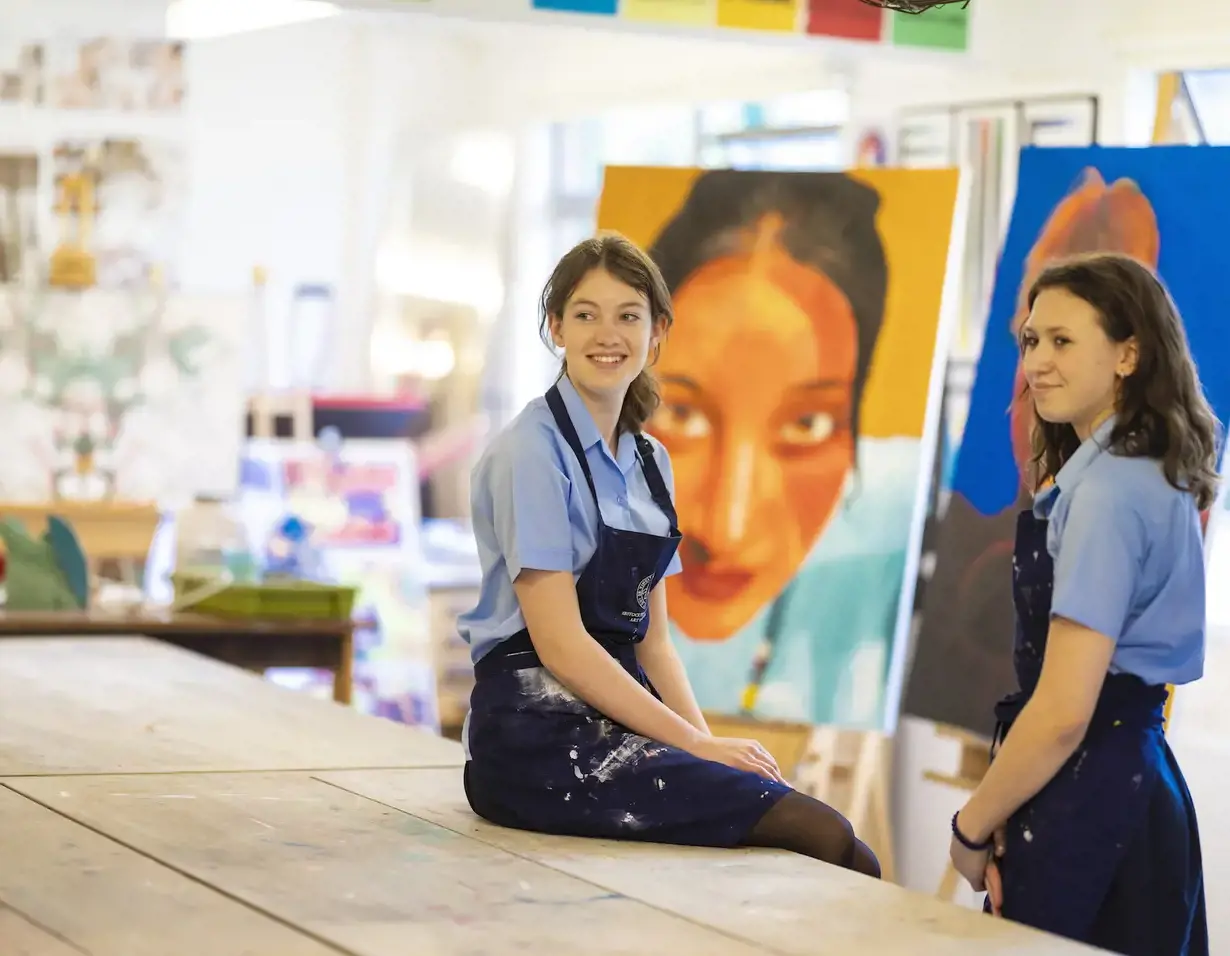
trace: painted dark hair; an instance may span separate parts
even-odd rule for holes
[[[875,189],[842,173],[753,172],[718,170],[700,174],[682,207],[649,249],[672,296],[693,273],[711,260],[743,251],[758,222],[774,213],[783,219],[778,241],[792,259],[825,275],[847,298],[857,324],[858,351],[853,390],[852,431],[857,436],[860,399],[883,319],[888,277],[886,255],[875,223],[881,197]]]
[[[1096,253],[1059,260],[1043,270],[1030,287],[1027,302],[1031,311],[1039,294],[1048,289],[1062,289],[1090,304],[1098,313],[1102,329],[1113,342],[1122,343],[1134,338],[1138,349],[1136,370],[1123,378],[1115,400],[1116,421],[1108,445],[1118,455],[1160,459],[1167,481],[1175,488],[1190,492],[1200,510],[1208,508],[1216,497],[1219,426],[1203,393],[1178,309],[1162,282],[1150,268],[1134,258],[1118,253]],[[1046,422],[1036,416],[1032,431],[1032,458],[1037,486],[1055,476],[1081,443],[1071,424]]]
[[[585,277],[595,269],[603,269],[616,279],[630,286],[646,298],[652,319],[665,333],[674,321],[670,294],[658,268],[647,254],[621,234],[605,232],[576,244],[557,264],[540,297],[539,333],[547,347],[552,347],[550,324],[552,319],[562,317],[566,304]],[[620,432],[639,433],[661,403],[658,384],[650,369],[646,366],[630,384],[624,399],[618,422]],[[567,372],[566,359],[561,365],[560,378]]]

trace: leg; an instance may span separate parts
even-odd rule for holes
[[[784,849],[880,879],[880,869],[878,861],[870,849],[856,837],[850,824],[842,815],[824,803],[800,792],[792,791],[780,799],[761,819],[743,841],[744,845]]]

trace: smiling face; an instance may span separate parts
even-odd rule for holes
[[[647,296],[599,267],[585,274],[569,296],[561,313],[550,319],[551,337],[557,347],[563,350],[570,380],[582,394],[603,402],[620,403],[632,380],[644,369],[651,351],[659,342],[660,330],[654,321]]]
[[[1028,318],[1021,328],[1022,371],[1039,417],[1046,422],[1071,424],[1081,440],[1088,437],[1100,422],[1113,412],[1118,380],[1133,373],[1138,353],[1133,339],[1118,344],[1107,335],[1097,310],[1089,303],[1063,288],[1047,288],[1038,294]]]
[[[857,363],[857,327],[849,302],[829,279],[774,248],[771,252],[710,262],[686,281],[674,296],[676,322],[657,368],[663,402],[648,428],[671,452],[683,538],[683,573],[667,579],[672,618],[694,640],[722,640],[742,627],[789,583],[833,512],[853,462],[854,381]]]

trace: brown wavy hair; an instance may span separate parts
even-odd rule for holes
[[[557,264],[540,297],[539,332],[544,344],[553,349],[550,331],[551,320],[562,317],[566,305],[578,286],[591,271],[600,268],[646,297],[653,323],[660,324],[664,334],[673,323],[673,308],[669,291],[656,264],[644,251],[618,232],[604,232],[575,245]],[[657,380],[647,365],[630,384],[623,402],[618,422],[618,432],[639,433],[661,402]],[[562,363],[557,380],[567,374],[566,358]],[[661,345],[656,348],[650,364],[656,363]]]
[[[1063,289],[1095,307],[1107,337],[1118,344],[1135,338],[1138,353],[1135,371],[1121,379],[1115,402],[1116,423],[1110,435],[1109,448],[1118,455],[1160,459],[1166,479],[1173,487],[1190,493],[1201,511],[1210,506],[1216,494],[1220,426],[1204,396],[1178,309],[1160,279],[1148,266],[1124,254],[1102,252],[1062,259],[1047,266],[1031,284],[1027,300],[1030,311],[1040,293],[1048,289]],[[1035,416],[1032,432],[1032,461],[1036,487],[1053,478],[1081,443],[1071,424],[1046,422]]]

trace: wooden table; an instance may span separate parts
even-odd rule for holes
[[[765,850],[726,851],[556,838],[491,827],[472,815],[461,792],[458,745],[274,686],[242,672],[146,640],[0,641],[0,872],[0,952],[35,956],[231,956],[269,954],[280,956],[500,956],[552,950],[608,956],[837,956],[859,951],[888,956],[1071,956],[1094,951],[791,854]]]
[[[98,611],[74,612],[0,612],[0,639],[16,636],[61,636],[68,637],[138,635],[151,637],[249,670],[262,671],[271,667],[305,667],[326,669],[334,673],[334,701],[350,704],[353,690],[353,623],[348,620],[304,620],[229,618],[192,613],[140,612],[130,614]]]

